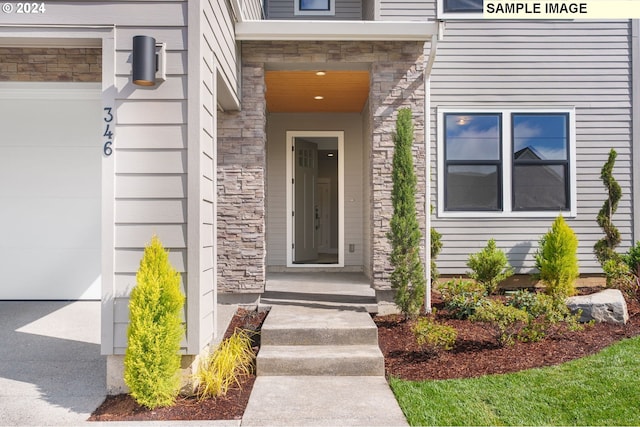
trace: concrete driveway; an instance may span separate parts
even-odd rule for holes
[[[0,301],[0,425],[76,425],[84,423],[92,411],[99,406],[106,396],[105,382],[106,368],[105,356],[100,356],[100,301],[69,302],[59,301]]]

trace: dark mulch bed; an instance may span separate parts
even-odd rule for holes
[[[441,379],[475,377],[490,374],[513,372],[531,368],[558,364],[594,353],[611,344],[624,338],[640,335],[640,304],[636,301],[628,301],[630,320],[626,326],[598,324],[579,332],[565,332],[537,343],[518,343],[510,347],[499,347],[487,329],[480,324],[450,318],[444,309],[438,295],[434,294],[434,305],[437,309],[437,320],[455,327],[459,334],[453,351],[436,354],[425,352],[416,345],[410,322],[404,322],[400,316],[375,316],[374,320],[378,326],[379,343],[384,355],[387,374],[409,380]],[[240,389],[231,390],[226,397],[199,401],[195,398],[180,398],[175,406],[157,409],[152,411],[139,406],[127,395],[110,396],[92,415],[90,420],[101,421],[168,420],[196,420],[241,419],[256,377],[252,376],[245,379]],[[226,337],[238,326],[258,330],[264,319],[265,313],[238,311],[227,332]]]
[[[387,374],[407,380],[445,379],[477,377],[489,374],[499,374],[558,364],[595,353],[607,346],[624,338],[640,335],[640,306],[637,301],[627,301],[630,319],[627,325],[597,324],[578,332],[562,332],[536,343],[518,343],[509,347],[499,347],[485,325],[464,320],[451,319],[438,296],[434,294],[434,305],[437,309],[436,320],[454,327],[459,332],[455,347],[452,351],[436,353],[426,352],[416,344],[411,328],[412,322],[405,322],[401,316],[392,315],[373,318],[378,326],[380,346],[384,355]]]
[[[244,413],[255,379],[255,374],[241,378],[241,387],[230,389],[225,397],[200,400],[196,397],[179,397],[174,406],[150,410],[137,404],[128,394],[123,394],[107,397],[100,407],[93,412],[88,421],[133,421],[156,420],[227,420],[240,419]],[[251,330],[259,330],[267,312],[250,311],[239,309],[225,333],[225,338],[230,336],[237,327]],[[259,345],[259,336],[257,334],[253,349],[257,352]]]

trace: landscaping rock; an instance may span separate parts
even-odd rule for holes
[[[598,322],[602,322],[620,324],[626,324],[629,318],[626,302],[621,291],[617,289],[607,289],[593,294],[570,297],[567,300],[567,305],[573,313],[580,309],[583,311],[579,322],[587,322],[591,320]]]

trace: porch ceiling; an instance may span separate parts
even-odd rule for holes
[[[325,75],[318,75],[318,71],[265,71],[267,111],[276,113],[293,112],[362,112],[369,93],[369,71],[353,70],[323,70]],[[317,100],[316,97],[323,97]]]

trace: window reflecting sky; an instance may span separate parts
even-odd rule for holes
[[[552,160],[567,160],[567,115],[528,115],[518,114],[513,116],[513,122],[514,128],[513,133],[514,145],[513,149],[516,154],[516,158],[522,158]]]
[[[453,114],[446,114],[446,160],[500,160],[500,115],[492,115]]]

